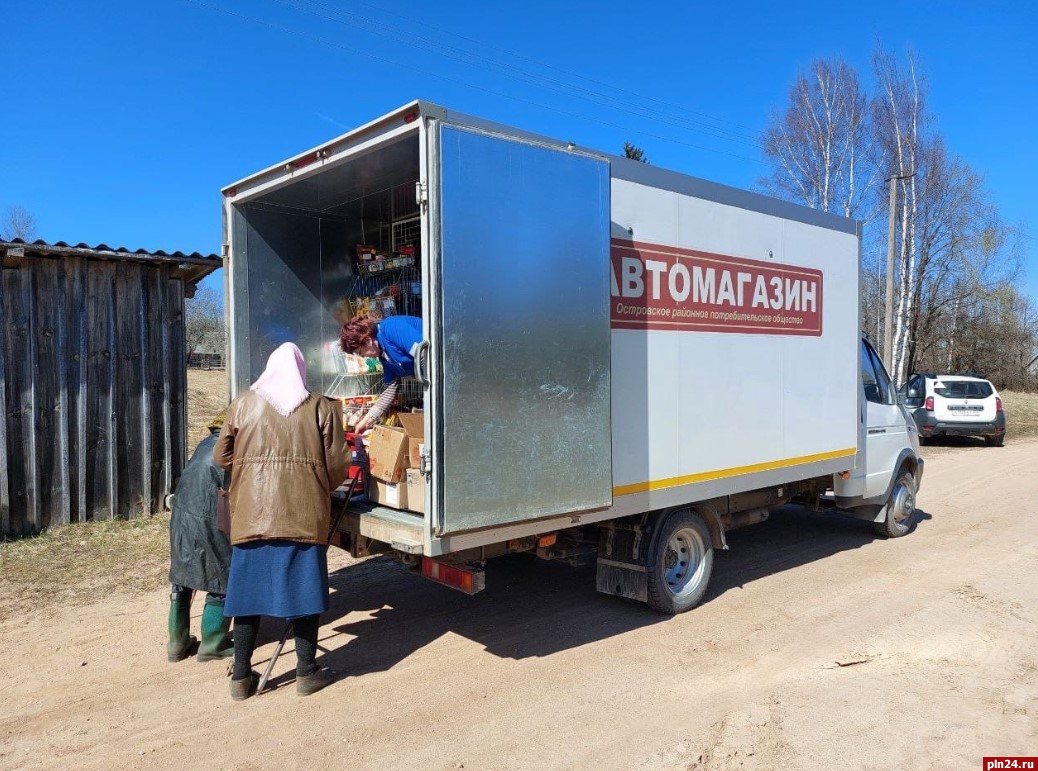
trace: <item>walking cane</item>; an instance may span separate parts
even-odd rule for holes
[[[275,664],[282,651],[293,624],[292,620],[286,620],[282,635],[258,684],[256,694],[263,692]],[[344,501],[341,509],[335,519],[329,532],[325,545],[329,546],[332,538],[337,530],[348,508],[356,483],[360,476],[359,474],[349,480]]]

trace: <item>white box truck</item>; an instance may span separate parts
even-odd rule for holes
[[[336,365],[339,326],[361,297],[387,296],[392,310],[422,317],[424,337],[407,406],[423,409],[424,437],[419,465],[425,484],[419,513],[370,504],[352,508],[342,526],[342,544],[359,555],[388,551],[435,579],[472,592],[481,588],[483,562],[504,553],[533,550],[543,558],[596,559],[598,590],[644,601],[667,614],[688,610],[704,596],[716,549],[727,549],[725,531],[766,519],[774,508],[791,503],[854,512],[890,538],[909,532],[923,469],[915,426],[859,325],[859,222],[550,139],[416,101],[333,140],[253,174],[223,189],[231,395],[258,377],[272,348],[291,339],[307,356],[311,389],[334,397],[360,393],[371,384]],[[372,267],[356,255],[384,257]]]

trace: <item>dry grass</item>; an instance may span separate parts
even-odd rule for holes
[[[206,426],[228,403],[228,383],[226,370],[207,370],[191,369],[187,371],[188,453],[192,452],[194,448],[200,441],[208,436],[209,432]]]
[[[71,606],[114,594],[132,594],[157,588],[167,581],[169,564],[168,515],[126,521],[116,520],[55,527],[36,537],[0,544],[0,622],[29,608],[36,612],[47,612],[54,608]]]
[[[1006,413],[1007,435],[1011,439],[1015,436],[1038,436],[1038,394],[1008,391],[1000,393]]]
[[[169,559],[168,512],[147,518],[124,521],[105,521],[54,527],[39,536],[11,542],[0,542],[0,622],[28,608],[45,614],[56,608],[92,601],[110,594],[133,594],[158,588],[168,580]],[[227,403],[226,371],[189,370],[187,375],[188,453],[209,433],[206,426]]]

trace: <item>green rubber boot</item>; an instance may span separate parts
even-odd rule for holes
[[[169,639],[167,645],[167,657],[169,662],[179,662],[191,655],[197,648],[198,640],[189,634],[190,614],[190,609],[192,594],[190,589],[171,593],[171,601],[168,622]]]
[[[224,599],[209,594],[206,597],[201,620],[201,641],[198,651],[197,660],[201,662],[225,658],[233,655],[233,644],[230,633],[232,619],[223,617]]]

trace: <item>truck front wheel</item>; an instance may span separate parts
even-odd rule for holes
[[[700,603],[706,591],[712,571],[714,554],[710,530],[702,518],[691,510],[682,510],[671,513],[664,519],[654,545],[654,553],[647,569],[647,603],[655,610],[672,615],[690,610]]]
[[[914,475],[903,468],[899,473],[888,500],[885,506],[884,519],[873,523],[877,533],[883,537],[892,538],[900,537],[908,533],[911,529],[915,515],[915,499],[916,487]]]

